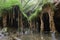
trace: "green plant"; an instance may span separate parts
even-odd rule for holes
[[[51,1],[50,0],[37,0],[37,2],[34,0],[33,1],[32,0],[0,0],[0,15],[2,11],[2,9],[11,9],[13,5],[18,5],[20,9],[21,12],[22,12],[23,15],[24,15],[24,17],[26,17],[27,18],[27,20],[32,20],[34,17],[37,17],[38,13],[39,10],[41,12],[42,11],[42,6],[48,3],[51,3]],[[32,10],[32,11],[35,11],[33,13],[31,13],[31,15],[29,17],[26,14],[27,11]],[[36,2],[36,4],[33,3],[34,1]],[[24,4],[22,4],[24,2]],[[23,2],[22,1],[23,1]],[[32,1],[32,2],[31,1]]]

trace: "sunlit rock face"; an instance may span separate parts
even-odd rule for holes
[[[54,0],[52,1],[56,2],[60,1],[60,0]]]

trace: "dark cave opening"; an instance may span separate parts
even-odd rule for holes
[[[45,13],[44,13],[42,18],[44,23],[44,31],[50,31],[49,22],[49,16],[47,12]]]

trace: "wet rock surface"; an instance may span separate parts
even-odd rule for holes
[[[0,37],[0,40],[53,40],[51,34],[41,34],[43,35],[39,34],[33,34],[25,35],[25,34],[17,36],[13,34],[14,35],[6,36],[1,37],[1,36],[0,35],[1,39]],[[55,36],[54,34],[56,40],[60,40],[60,34],[58,32]]]

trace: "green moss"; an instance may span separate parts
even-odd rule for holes
[[[9,0],[3,1],[1,0],[0,3],[0,8],[2,9],[6,8],[10,8],[14,5],[19,5],[20,7],[20,1],[18,0]]]
[[[12,8],[12,6],[17,5],[18,5],[21,11],[23,10],[21,4],[20,0],[0,0],[0,16],[2,12],[2,9],[7,9],[7,10]]]

